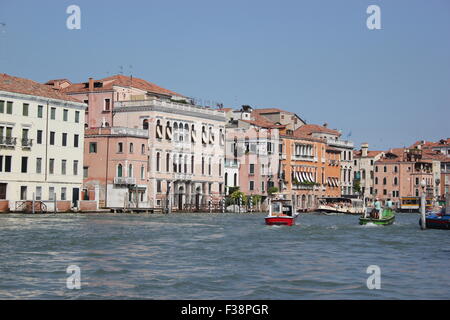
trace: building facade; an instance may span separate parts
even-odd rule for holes
[[[83,179],[82,170],[83,166],[84,116],[86,105],[69,96],[54,90],[45,85],[30,80],[2,74],[0,78],[0,201],[7,201],[9,209],[20,211],[23,202],[32,200],[47,201],[48,210],[58,200],[60,210],[67,210],[78,205]]]

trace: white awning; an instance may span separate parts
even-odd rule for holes
[[[300,172],[295,172],[297,180],[301,183],[303,182],[303,180],[300,174],[298,173]]]
[[[315,181],[313,174],[313,173],[310,172],[309,175],[310,181],[314,183]]]
[[[302,174],[304,178],[304,179],[306,182],[310,182],[308,176],[306,172],[302,172]]]

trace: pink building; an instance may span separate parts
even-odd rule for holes
[[[129,208],[148,207],[147,175],[148,171],[148,134],[146,130],[131,128],[112,127],[108,128],[85,129],[84,150],[84,165],[83,169],[84,179],[84,185],[83,196],[84,200],[98,200],[99,207],[118,208]]]
[[[374,192],[376,196],[382,200],[386,200],[390,198],[394,203],[399,204],[402,197],[420,197],[421,193],[421,181],[425,179],[426,187],[427,197],[433,197],[433,177],[432,162],[422,158],[422,150],[418,149],[402,149],[392,149],[386,153],[382,158],[375,162],[374,183]]]

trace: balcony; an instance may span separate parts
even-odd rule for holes
[[[16,145],[16,138],[12,137],[0,137],[0,146],[13,147]]]
[[[34,140],[26,138],[22,138],[21,140],[22,144],[22,148],[31,148],[32,146],[32,141]]]
[[[135,185],[136,183],[136,178],[132,177],[115,177],[114,180],[114,184],[117,185]]]
[[[193,175],[192,174],[180,173],[175,173],[175,180],[182,180],[187,181],[192,180]]]
[[[340,140],[332,139],[328,138],[327,140],[326,138],[326,143],[331,146],[347,148],[353,149],[354,148],[354,144],[352,141]]]
[[[309,161],[314,161],[314,156],[310,155],[303,155],[295,154],[292,156],[292,160]]]

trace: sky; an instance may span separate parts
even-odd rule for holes
[[[390,148],[408,146],[418,140],[436,141],[450,136],[450,0],[298,0],[294,1],[236,0],[147,1],[141,0],[115,1],[54,0],[46,1],[0,0],[0,72],[44,82],[50,79],[66,78],[74,82],[86,81],[90,77],[98,79],[121,73],[144,79],[187,96],[224,103],[225,107],[237,108],[246,103],[254,108],[275,107],[294,112],[309,123],[322,124],[341,130],[343,139],[353,140],[358,150],[362,142],[368,142],[371,150],[386,150]],[[69,30],[65,23],[70,15],[65,12],[70,5],[78,5],[81,11],[81,30]],[[381,11],[381,30],[368,30],[366,21],[370,15],[366,11],[369,5],[378,5]]]

